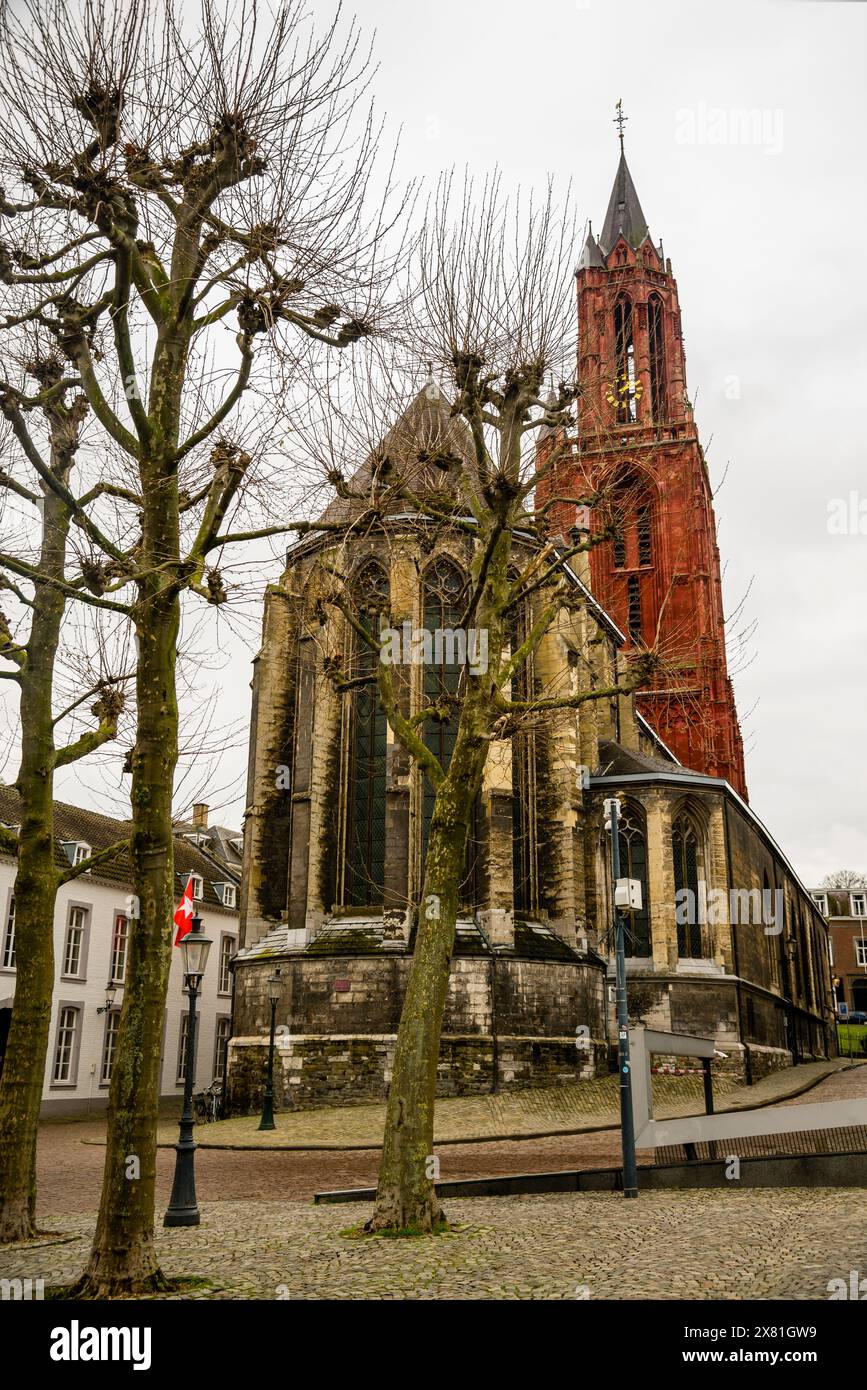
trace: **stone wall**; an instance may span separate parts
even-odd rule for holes
[[[278,964],[284,984],[276,1018],[278,1029],[275,1075],[276,1102],[286,1109],[384,1098],[391,1075],[393,1048],[412,957],[403,954],[315,957],[283,954],[249,961],[236,974],[234,1035],[229,1054],[227,1104],[233,1114],[255,1109],[261,1103],[270,1021],[267,979]],[[453,961],[440,1050],[438,1091],[442,1096],[488,1092],[497,1084],[510,1088],[574,1081],[607,1070],[601,963],[483,957],[458,957]]]
[[[595,1040],[587,1048],[577,1048],[574,1037],[529,1037],[478,1035],[450,1036],[442,1038],[437,1083],[438,1096],[489,1094],[496,1090],[515,1090],[527,1087],[559,1085],[590,1078],[608,1070],[605,1045]],[[385,1100],[391,1075],[396,1035],[280,1036],[275,1052],[274,1089],[276,1109],[288,1110]],[[236,1037],[230,1044],[227,1104],[229,1114],[255,1113],[262,1107],[268,1051],[268,1039]]]

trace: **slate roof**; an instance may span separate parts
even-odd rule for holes
[[[175,835],[183,837],[198,836],[202,842],[202,847],[205,851],[240,873],[242,864],[242,853],[237,850],[233,844],[234,840],[242,841],[243,837],[239,830],[220,825],[196,826],[192,821],[179,821],[174,824]]]
[[[61,868],[69,868],[71,861],[63,846],[63,842],[77,842],[87,844],[93,852],[103,849],[129,836],[132,826],[131,821],[118,819],[59,801],[54,801],[54,863]],[[190,873],[199,874],[203,883],[202,902],[210,907],[224,907],[214,885],[223,882],[239,884],[238,871],[196,847],[176,834],[174,844],[174,865],[178,899]],[[131,881],[128,849],[126,845],[101,863],[89,875],[93,880],[121,884],[128,887]],[[14,786],[0,785],[0,823],[19,826],[21,819],[20,798]]]
[[[399,473],[408,487],[417,494],[453,493],[463,470],[473,471],[473,442],[464,423],[451,415],[450,403],[436,384],[431,382],[419,392],[388,431],[379,445],[349,479],[347,485],[352,493],[364,494],[365,500],[336,497],[328,506],[319,520],[335,523],[349,523],[361,516],[370,505],[383,505],[388,475],[381,472],[383,459],[394,473]],[[404,496],[396,496],[392,504],[385,500],[384,514],[406,514],[408,507]],[[374,477],[378,468],[381,473],[374,486]]]
[[[608,740],[599,740],[599,764],[593,776],[614,776],[643,775],[655,773],[676,774],[680,778],[694,777],[706,781],[706,775],[665,759],[627,749],[617,742]]]
[[[625,157],[622,151],[599,243],[602,250],[607,256],[621,234],[633,248],[637,249],[648,233],[648,228]]]

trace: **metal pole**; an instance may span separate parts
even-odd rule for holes
[[[275,1037],[276,1000],[271,1000],[271,1012],[270,1035],[266,1084],[262,1117],[258,1127],[259,1131],[275,1129],[273,1105],[273,1068]]]
[[[197,1146],[193,1138],[194,1122],[192,1104],[195,1056],[196,1002],[199,987],[191,982],[189,986],[190,1005],[186,1051],[183,1108],[180,1124],[179,1141],[176,1145],[176,1161],[172,1192],[169,1206],[165,1214],[164,1223],[165,1227],[200,1225],[200,1214],[197,1204],[195,1181],[194,1156]]]
[[[615,904],[614,911],[615,939],[616,1005],[618,1032],[618,1066],[620,1081],[620,1104],[623,1170],[623,1193],[625,1198],[636,1198],[638,1194],[632,1101],[631,1072],[628,1030],[628,1015],[626,995],[624,934],[623,914]],[[612,873],[615,891],[620,874],[620,860],[617,806],[616,801],[610,809]]]

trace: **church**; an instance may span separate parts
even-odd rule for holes
[[[713,1037],[721,1056],[716,1065],[749,1081],[798,1062],[836,1051],[826,924],[812,897],[748,802],[741,735],[726,655],[719,557],[710,482],[687,392],[680,308],[671,262],[650,235],[624,153],[620,159],[602,231],[588,235],[576,268],[580,390],[573,438],[552,425],[537,442],[540,467],[556,443],[556,463],[538,481],[536,504],[552,499],[553,541],[563,556],[583,519],[563,497],[602,487],[623,500],[613,535],[561,564],[574,600],[540,642],[525,679],[573,689],[579,671],[602,688],[616,682],[629,651],[657,641],[671,660],[664,684],[562,710],[491,745],[471,830],[440,1050],[439,1093],[464,1094],[565,1082],[606,1072],[615,1053],[610,852],[602,802],[620,800],[622,873],[641,884],[641,904],[627,914],[627,972],[630,1015],[656,1029]],[[464,612],[473,539],[465,530],[430,531],[398,509],[343,538],[338,558],[333,534],[312,531],[288,549],[284,574],[265,594],[262,644],[254,668],[240,931],[227,1085],[229,1109],[250,1112],[261,1102],[273,997],[279,1029],[274,1098],[282,1109],[384,1098],[413,947],[433,795],[419,769],[396,741],[369,681],[337,689],[329,665],[336,651],[357,672],[370,658],[341,614],[318,601],[317,574],[339,562],[365,621],[387,623],[396,595],[420,629],[453,630]],[[430,382],[383,431],[382,454],[399,459],[418,496],[442,484],[431,458],[466,458],[467,443],[441,392]],[[438,650],[405,675],[406,709],[423,710],[436,690],[457,690],[455,654]],[[445,767],[455,730],[444,719],[423,728]],[[349,521],[353,502],[337,495],[325,517]],[[518,555],[535,542],[515,536]],[[353,480],[370,484],[370,463]]]

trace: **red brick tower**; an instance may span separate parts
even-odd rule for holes
[[[625,159],[621,124],[621,156],[603,228],[598,242],[590,231],[576,271],[579,345],[578,376],[580,387],[577,440],[536,489],[541,502],[553,495],[575,496],[584,486],[600,490],[612,500],[594,509],[596,529],[617,517],[616,536],[591,551],[591,576],[596,595],[628,637],[628,645],[657,643],[668,668],[660,687],[642,693],[637,705],[684,765],[725,779],[746,796],[742,740],[726,658],[720,567],[710,483],[687,394],[680,308],[670,260],[665,260],[662,245],[654,246]],[[564,532],[574,523],[574,508],[558,506],[555,513]],[[551,437],[540,442],[540,462],[551,449]]]

